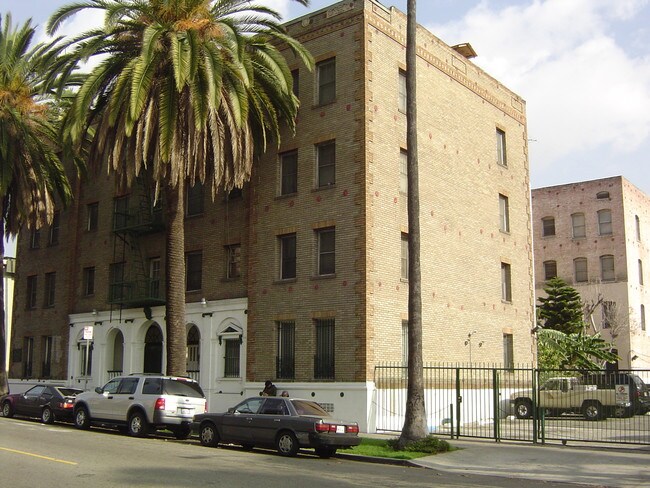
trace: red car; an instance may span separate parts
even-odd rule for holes
[[[84,390],[54,385],[39,384],[26,391],[25,393],[15,394],[11,394],[3,397],[1,403],[3,416],[9,418],[15,415],[40,418],[43,423],[50,424],[56,420],[59,421],[63,420],[72,421],[74,403],[76,395]]]

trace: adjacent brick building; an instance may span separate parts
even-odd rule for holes
[[[317,63],[312,73],[291,56],[295,90],[301,101],[296,136],[285,134],[278,152],[270,151],[255,168],[251,181],[240,191],[213,202],[196,187],[188,193],[186,228],[187,276],[188,370],[200,380],[213,411],[232,405],[244,395],[258,392],[266,378],[295,395],[310,397],[359,419],[363,429],[373,430],[374,367],[383,361],[404,362],[408,287],[406,243],[408,229],[406,207],[405,14],[372,0],[343,1],[288,23],[289,32],[311,51]],[[421,27],[418,31],[418,107],[424,360],[469,363],[471,353],[465,339],[473,337],[472,361],[504,364],[529,363],[533,360],[533,285],[529,169],[524,101],[465,57],[473,52],[468,44],[452,48]],[[128,196],[115,193],[113,180],[103,173],[94,180],[78,184],[73,208],[59,215],[57,243],[46,244],[42,229],[40,247],[32,249],[25,234],[18,245],[19,268],[11,374],[12,379],[53,377],[77,384],[100,385],[117,372],[155,371],[164,368],[164,239],[158,212],[152,209],[147,188],[135,187]],[[52,352],[46,369],[44,353],[50,343]],[[93,326],[93,340],[83,337],[89,326]]]
[[[650,197],[622,177],[614,177],[535,189],[532,192],[536,293],[543,296],[545,281],[555,276],[562,278],[579,292],[585,305],[593,311],[587,315],[587,323],[591,333],[600,331],[605,339],[616,344],[620,358],[618,366],[622,369],[650,369],[650,341],[646,326],[646,308],[650,303],[650,249],[647,238],[650,227]]]

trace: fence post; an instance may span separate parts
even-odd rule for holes
[[[499,392],[500,388],[498,371],[495,367],[492,370],[493,394],[493,413],[494,437],[496,442],[500,441],[500,435],[499,428],[500,424],[499,419],[499,406],[500,402],[499,398],[500,394]]]
[[[461,406],[462,400],[461,394],[460,375],[460,368],[456,368],[456,379],[455,383],[456,389],[456,437],[459,438],[460,436]]]

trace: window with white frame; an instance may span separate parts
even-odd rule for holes
[[[572,226],[573,238],[582,238],[586,237],[586,230],[585,217],[583,213],[575,213],[571,215],[572,222]]]
[[[506,195],[499,194],[499,227],[500,231],[505,232],[510,232],[509,215],[509,199]]]
[[[604,235],[610,235],[613,233],[612,226],[612,219],[611,210],[607,209],[604,209],[597,212],[598,217],[599,235],[603,236]]]
[[[240,366],[241,340],[238,338],[226,338],[223,340],[224,346],[224,378],[236,378],[240,377]]]
[[[335,273],[335,228],[316,229],[318,252],[318,262],[317,266],[318,270],[318,275],[330,275]]]
[[[317,89],[317,104],[320,105],[331,103],[335,101],[336,97],[336,59],[335,57],[316,63]]]
[[[587,258],[580,257],[574,259],[574,278],[577,283],[582,283],[588,281],[588,265]]]
[[[496,131],[496,141],[497,159],[497,163],[504,166],[507,166],[506,136],[506,134],[504,130],[497,128]]]

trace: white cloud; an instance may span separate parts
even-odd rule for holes
[[[633,151],[650,139],[650,56],[645,46],[645,56],[634,57],[622,47],[617,36],[616,27],[634,19],[649,4],[648,0],[537,0],[497,11],[490,8],[490,1],[484,0],[460,20],[444,25],[436,25],[427,27],[447,43],[470,42],[479,54],[475,61],[489,73],[526,99],[530,137],[537,140],[535,152],[539,158],[535,165],[550,165],[566,156],[599,147],[622,153]]]

